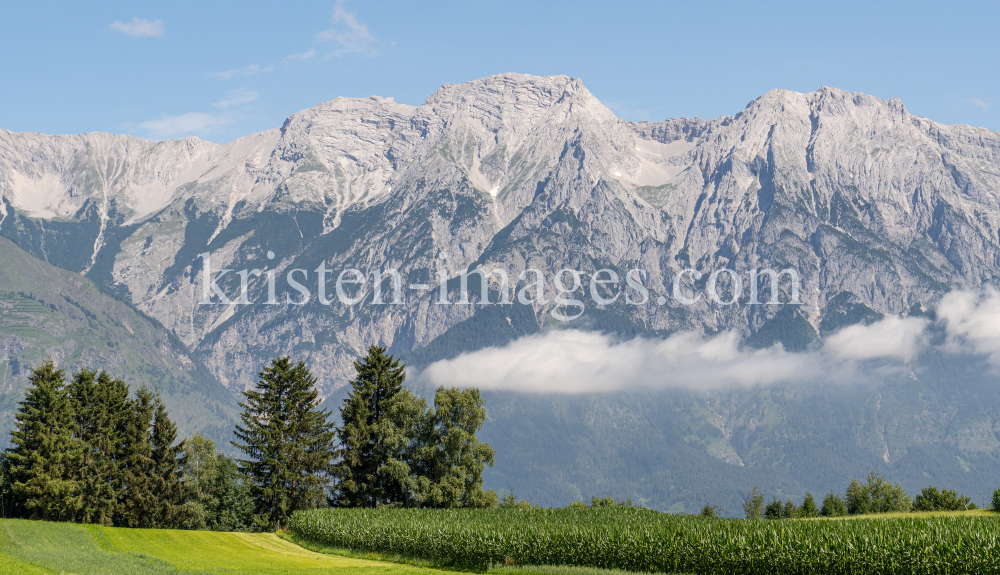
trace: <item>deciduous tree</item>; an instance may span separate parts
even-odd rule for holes
[[[243,531],[252,529],[255,507],[248,485],[241,478],[238,466],[232,458],[216,450],[213,440],[197,434],[185,442],[185,457],[184,482],[191,490],[191,498],[188,504],[190,512],[185,514],[186,528],[205,528],[215,531]]]
[[[764,513],[764,494],[753,484],[751,493],[744,498],[743,506],[746,518],[753,520],[757,520],[762,518]]]
[[[912,500],[898,483],[894,485],[885,479],[884,476],[874,471],[869,471],[866,482],[862,484],[857,479],[853,479],[847,489],[845,500],[848,513],[852,515],[859,514],[896,512],[909,512],[912,507]]]
[[[430,507],[494,507],[498,505],[498,498],[495,490],[484,491],[482,475],[487,465],[494,466],[495,451],[487,444],[479,441],[476,434],[481,429],[486,417],[486,410],[478,389],[472,388],[462,390],[441,387],[436,390],[433,410],[425,415],[418,446],[411,464],[412,471],[417,475],[417,499],[420,505]]]
[[[914,499],[913,508],[914,511],[950,511],[969,510],[977,508],[976,504],[972,502],[970,497],[958,494],[956,491],[946,489],[939,491],[937,487],[931,486],[923,489],[919,495]]]

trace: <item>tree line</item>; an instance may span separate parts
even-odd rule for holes
[[[340,426],[329,423],[329,412],[319,409],[315,379],[300,361],[294,366],[288,357],[277,359],[262,371],[256,389],[245,392],[241,422],[236,428],[234,446],[247,457],[238,461],[259,514],[271,526],[283,526],[294,510],[326,506],[347,507],[497,507],[496,491],[483,491],[482,472],[494,463],[495,450],[476,439],[487,415],[478,389],[437,388],[432,406],[403,387],[405,368],[382,347],[371,345],[366,356],[354,363],[357,375],[350,383],[351,390],[340,409]]]
[[[764,495],[755,485],[744,499],[743,506],[747,519],[774,519],[847,516],[879,513],[972,510],[978,508],[971,498],[948,489],[940,490],[934,486],[923,488],[915,498],[911,498],[899,484],[892,484],[880,473],[869,471],[864,482],[852,478],[843,496],[833,491],[826,495],[821,506],[817,505],[811,492],[806,492],[802,504],[797,507],[791,499],[784,502],[776,498],[766,505]],[[1000,488],[993,495],[993,508],[1000,511]]]
[[[82,370],[68,377],[49,360],[32,371],[24,400],[19,403],[9,447],[0,458],[0,516],[133,527],[232,530],[264,530],[282,527],[293,511],[328,506],[353,507],[496,507],[499,501],[495,491],[483,491],[482,472],[494,463],[494,450],[476,438],[487,413],[478,389],[437,388],[432,405],[403,387],[406,369],[382,347],[372,346],[365,357],[355,362],[357,375],[340,410],[340,425],[330,422],[330,411],[320,409],[316,380],[304,364],[281,356],[262,369],[255,387],[244,392],[243,410],[232,445],[243,456],[232,458],[219,451],[211,440],[199,435],[177,442],[177,431],[158,393],[142,386],[132,395],[126,383],[103,372]]]
[[[15,428],[11,434],[11,447],[5,452],[1,466],[4,480],[4,515],[132,527],[168,527],[178,523],[187,495],[180,473],[182,443],[175,446],[176,430],[158,393],[141,386],[131,398],[127,384],[102,372],[83,370],[76,373],[67,381],[65,372],[48,361],[32,371],[26,394],[15,417]]]

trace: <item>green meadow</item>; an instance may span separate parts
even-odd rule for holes
[[[406,575],[442,573],[433,569],[311,552],[269,533],[224,533],[220,532],[113,528],[89,525],[20,520],[0,520],[0,575],[14,574],[21,575],[58,573],[115,574],[171,574],[182,573],[235,575],[240,574],[278,575],[295,573]]]

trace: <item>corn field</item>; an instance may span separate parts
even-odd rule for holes
[[[426,559],[445,565],[481,571],[493,565],[572,565],[651,572],[682,572],[713,574],[905,574],[1000,573],[1000,517],[903,518],[842,521],[757,521],[673,516],[642,508],[614,507],[602,508],[451,510],[415,509],[326,509],[295,512],[288,527],[299,537],[328,546]]]

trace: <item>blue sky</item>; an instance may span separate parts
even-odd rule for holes
[[[289,114],[335,97],[393,96],[399,102],[418,105],[441,84],[462,82],[507,71],[542,75],[565,74],[581,78],[592,93],[625,120],[652,120],[688,116],[712,117],[739,112],[750,101],[773,87],[807,92],[826,85],[902,100],[911,112],[945,123],[965,123],[1000,130],[1000,3],[856,2],[405,2],[348,2],[239,2],[10,2],[0,10],[0,128],[48,133],[115,132],[156,139],[196,136],[220,143],[280,125]]]

